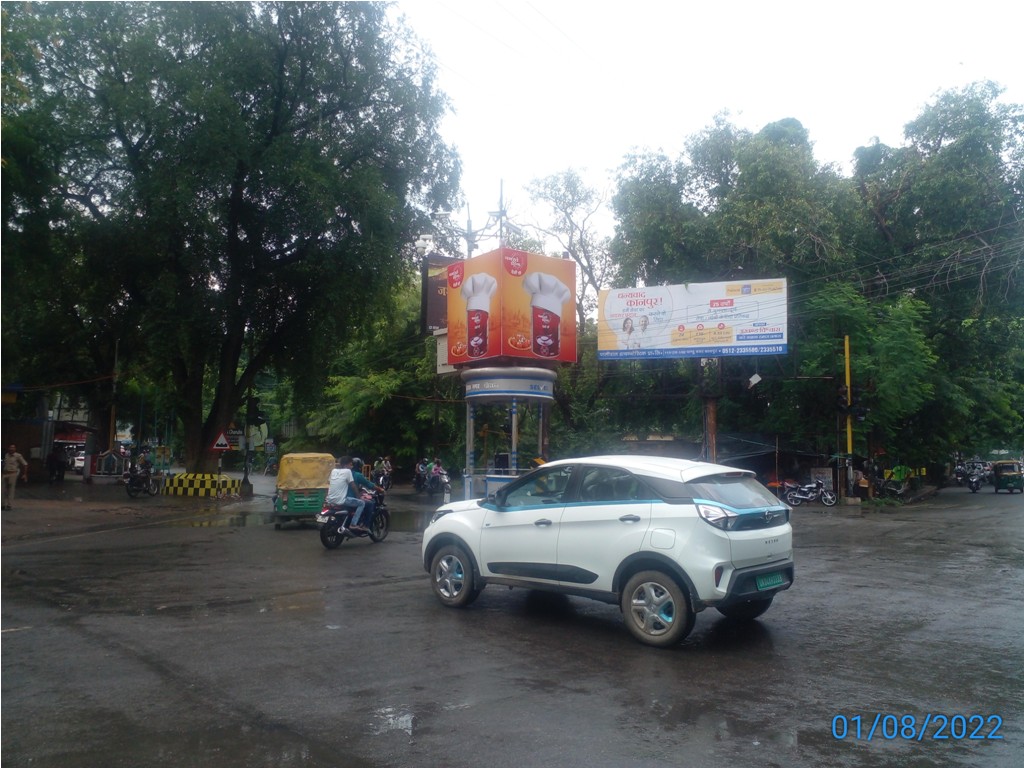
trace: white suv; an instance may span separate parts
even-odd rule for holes
[[[768,609],[775,594],[790,587],[794,577],[790,509],[756,481],[752,472],[713,464],[657,457],[618,455],[559,460],[547,463],[484,499],[450,503],[437,510],[424,534],[421,554],[435,594],[446,606],[463,607],[473,602],[488,583],[530,588],[593,598],[621,606],[627,628],[639,641],[656,646],[674,646],[689,634],[698,612],[712,606],[728,617],[752,620]]]

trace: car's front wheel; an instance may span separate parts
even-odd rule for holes
[[[641,642],[658,647],[668,647],[679,643],[690,633],[696,618],[686,593],[672,577],[662,571],[643,571],[634,575],[627,583],[621,595],[620,605],[626,625],[633,636]]]
[[[763,599],[740,603],[735,604],[717,609],[721,614],[729,618],[743,621],[755,619],[763,614],[771,605],[773,601],[773,597],[769,597]]]
[[[471,560],[465,550],[456,544],[442,547],[435,555],[431,565],[431,582],[434,593],[442,603],[450,607],[465,607],[472,603],[479,595],[482,587],[477,588]]]

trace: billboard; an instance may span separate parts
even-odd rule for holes
[[[602,290],[599,295],[598,318],[598,359],[636,359],[770,355],[787,353],[787,282],[785,278]]]
[[[459,260],[436,253],[430,253],[424,257],[421,268],[422,289],[421,308],[421,320],[422,330],[424,334],[447,328],[447,266]]]
[[[500,358],[520,358],[532,361],[575,362],[577,337],[575,289],[576,283],[575,262],[508,248],[500,249],[449,265],[447,275],[448,363],[457,366]]]

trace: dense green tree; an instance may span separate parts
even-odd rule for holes
[[[386,313],[394,285],[412,274],[405,256],[425,210],[448,207],[457,187],[458,163],[437,132],[448,103],[434,85],[434,68],[378,3],[63,3],[5,6],[5,31],[16,30],[18,47],[11,52],[27,96],[5,110],[4,175],[4,347],[26,380],[63,375],[69,380],[110,376],[116,360],[172,393],[192,468],[208,464],[207,447],[236,414],[257,373],[270,367],[289,374],[298,387],[316,388],[332,345],[373,306]],[[52,369],[53,336],[73,349],[62,375]],[[20,338],[7,333],[16,319]]]
[[[858,150],[855,175],[848,179],[814,160],[810,138],[796,119],[781,120],[752,135],[734,128],[720,115],[712,126],[688,140],[679,161],[660,155],[634,155],[622,167],[614,203],[619,224],[612,247],[623,277],[641,284],[702,282],[749,277],[785,276],[790,283],[790,354],[785,358],[725,361],[720,412],[722,429],[757,430],[816,440],[820,451],[840,449],[844,420],[836,412],[837,385],[843,378],[842,336],[852,337],[854,383],[872,410],[856,427],[858,453],[879,447],[916,463],[969,446],[1021,443],[1020,361],[1024,340],[997,330],[1018,327],[1024,312],[1021,275],[1021,108],[997,103],[998,89],[988,83],[941,95],[907,127],[907,146],[894,149],[877,144]],[[764,378],[754,393],[744,386],[751,366],[758,366]],[[1001,337],[994,345],[981,329]]]

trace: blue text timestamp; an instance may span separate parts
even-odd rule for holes
[[[979,714],[927,714],[921,715],[876,713],[868,716],[836,714],[832,719],[831,728],[833,737],[838,740],[896,740],[919,741],[925,740],[946,741],[957,741],[1002,740],[1003,736],[999,732],[1003,722],[1002,717],[996,714],[983,715]]]

